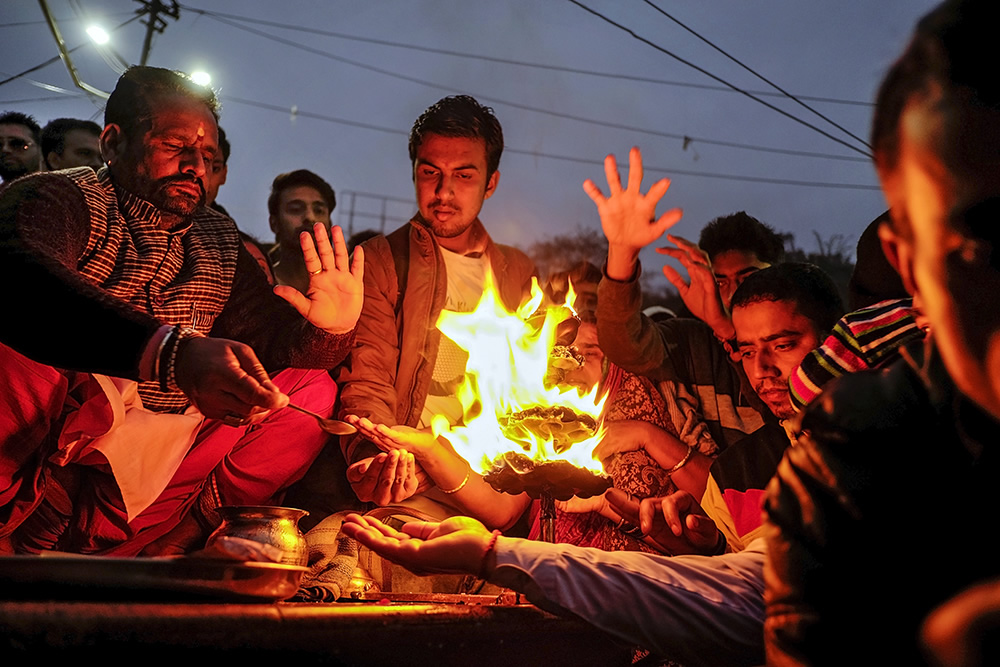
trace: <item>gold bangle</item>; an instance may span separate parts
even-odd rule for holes
[[[468,469],[465,477],[459,485],[453,489],[448,490],[444,489],[440,489],[441,492],[445,494],[452,494],[456,493],[465,487],[470,478],[471,474],[471,469],[472,468]]]
[[[679,470],[686,465],[692,456],[695,449],[693,445],[688,445],[688,450],[685,456],[666,473],[669,475],[671,475]]]

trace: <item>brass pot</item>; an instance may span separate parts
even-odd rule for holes
[[[208,538],[206,546],[210,545],[219,538],[225,536],[243,538],[274,546],[284,552],[280,562],[290,565],[306,566],[308,562],[308,547],[304,536],[298,526],[298,521],[308,515],[307,511],[295,508],[264,506],[225,506],[216,508],[222,518],[222,523]]]

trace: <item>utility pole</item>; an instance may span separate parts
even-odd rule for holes
[[[179,19],[179,6],[177,0],[170,0],[169,6],[160,0],[134,0],[143,6],[135,12],[140,15],[147,15],[147,19],[141,22],[147,26],[141,55],[140,64],[145,67],[151,48],[153,33],[162,33],[166,26],[166,20],[160,17],[161,13],[175,20]]]

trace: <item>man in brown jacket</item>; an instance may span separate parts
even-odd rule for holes
[[[496,527],[504,528],[515,522],[527,504],[526,497],[497,494],[445,441],[433,438],[429,424],[435,414],[445,414],[454,425],[461,417],[461,407],[454,393],[464,375],[467,354],[435,327],[441,310],[471,311],[480,299],[487,272],[492,271],[503,302],[513,311],[528,292],[534,268],[530,260],[519,250],[493,243],[478,216],[484,201],[494,195],[500,176],[498,168],[503,146],[502,128],[490,109],[468,96],[445,97],[424,112],[412,127],[409,142],[418,212],[410,222],[387,236],[377,236],[364,244],[366,261],[365,300],[354,348],[337,378],[342,390],[340,415],[358,426],[361,434],[342,443],[348,463],[348,478],[359,498],[382,506],[404,504],[409,511],[440,518],[456,513],[471,514]]]

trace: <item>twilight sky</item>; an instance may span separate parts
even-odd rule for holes
[[[242,229],[270,242],[265,200],[274,174],[308,167],[330,181],[339,196],[335,222],[356,230],[379,226],[383,214],[389,232],[415,212],[405,134],[422,110],[444,95],[466,93],[493,107],[504,128],[506,145],[497,192],[480,216],[497,241],[524,246],[549,236],[599,226],[595,208],[580,187],[588,176],[603,185],[602,158],[613,151],[623,163],[632,144],[643,149],[647,183],[666,175],[674,182],[660,209],[679,205],[686,213],[673,232],[693,239],[708,220],[743,208],[781,231],[793,232],[800,247],[814,249],[814,236],[843,235],[852,249],[862,229],[885,208],[871,164],[863,155],[737,92],[728,91],[692,64],[742,89],[757,92],[774,90],[663,14],[659,8],[752,69],[862,139],[867,140],[873,95],[886,68],[902,49],[916,19],[937,3],[927,0],[651,0],[465,0],[240,0],[183,0],[179,20],[167,19],[165,31],[154,38],[149,64],[189,71],[208,70],[223,103],[222,122],[233,146],[228,182],[218,196]],[[83,31],[90,17],[109,28],[131,19],[139,4],[130,0],[48,0],[65,40],[83,81],[109,92],[118,76]],[[16,109],[34,115],[42,124],[61,115],[102,120],[101,104],[74,88],[65,65],[57,61],[0,86],[0,110]],[[37,1],[6,0],[0,4],[0,82],[58,55]],[[769,96],[761,99],[864,151],[860,143],[789,99]],[[112,45],[130,63],[139,61],[145,27],[135,20],[112,34]],[[579,6],[594,10],[690,64],[684,64]],[[650,271],[659,271],[661,257],[643,255]]]

